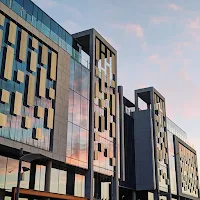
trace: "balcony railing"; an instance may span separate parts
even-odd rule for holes
[[[29,15],[24,8],[20,5],[14,0],[0,0],[0,1],[12,10],[26,21],[36,28],[37,29],[54,42],[59,46],[69,53],[76,61],[80,63],[84,66],[89,69],[90,67],[90,57],[84,52],[83,51],[80,53],[77,51],[70,45],[60,37],[44,24],[35,17],[33,15]]]

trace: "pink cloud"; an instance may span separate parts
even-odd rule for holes
[[[198,17],[194,20],[189,22],[188,26],[190,29],[199,30],[200,28],[200,17]]]
[[[191,77],[189,75],[186,67],[184,67],[180,69],[179,74],[179,75],[183,80],[187,81],[191,80]]]
[[[154,64],[159,65],[162,72],[166,72],[168,68],[169,61],[160,57],[159,54],[153,54],[147,58]]]
[[[134,34],[135,36],[139,38],[143,38],[144,36],[144,30],[141,25],[137,24],[131,24],[127,23],[129,24],[114,24],[113,26],[116,28],[118,28],[127,32],[128,33]]]
[[[175,4],[169,4],[168,7],[169,9],[175,11],[179,11],[183,10],[183,8]]]
[[[168,22],[168,18],[164,16],[160,16],[162,17],[155,17],[151,18],[151,23],[155,24],[159,24],[163,23]]]

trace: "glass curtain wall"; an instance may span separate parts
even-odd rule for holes
[[[75,182],[74,191],[74,195],[80,197],[84,197],[85,195],[85,176],[77,174],[75,174]]]
[[[82,168],[88,168],[88,145],[89,115],[89,93],[90,71],[83,66],[77,62],[71,57],[70,66],[70,89],[69,96],[68,119],[68,126],[67,141],[66,162],[69,164],[81,167]]]
[[[13,187],[16,187],[17,185],[17,179],[18,167],[19,161],[11,158],[3,157],[5,156],[0,156],[0,189],[5,189],[11,191]],[[24,173],[24,178],[21,182],[21,186],[19,187],[27,189],[29,188],[29,181],[30,173],[29,171]],[[24,162],[22,162],[22,166],[30,169],[30,163]]]
[[[39,89],[38,85],[39,73],[41,71],[41,67],[45,71],[49,72],[50,68],[50,61],[48,61],[46,65],[41,64],[41,51],[43,44],[39,40],[38,45],[36,50],[29,44],[32,43],[34,37],[31,35],[27,35],[26,58],[26,62],[19,60],[19,45],[21,40],[22,32],[22,28],[17,26],[16,31],[16,39],[15,44],[11,44],[8,40],[9,30],[8,28],[12,22],[7,18],[5,18],[4,26],[0,26],[0,31],[3,31],[2,43],[0,53],[0,70],[1,74],[0,81],[0,91],[6,90],[9,93],[8,102],[5,103],[1,101],[0,104],[0,113],[7,116],[7,123],[4,127],[0,127],[0,136],[6,138],[36,147],[42,149],[46,150],[50,150],[50,141],[51,135],[53,130],[45,127],[45,119],[44,115],[40,118],[35,116],[37,107],[40,107],[45,110],[49,108],[54,108],[54,104],[55,100],[48,97],[46,90],[49,91],[50,88],[54,90],[56,85],[56,81],[46,78],[45,87],[45,93],[44,97],[39,97]],[[5,79],[3,71],[5,71],[5,65],[7,54],[5,56],[6,50],[7,52],[9,48],[14,50],[13,60],[13,64],[11,67],[12,74],[10,80]],[[13,113],[14,107],[14,95],[17,91],[22,96],[21,103],[21,108],[18,114]],[[27,93],[30,92],[29,88],[30,78],[31,77],[34,79],[32,87],[33,89],[33,106],[27,105],[28,97]],[[30,62],[33,52],[36,56],[35,70],[31,70]],[[40,139],[36,139],[34,133],[37,128],[42,129],[42,134]],[[30,127],[25,127],[25,122],[24,122],[27,117],[29,120]],[[52,51],[51,49],[47,49],[47,54],[51,55]],[[19,73],[21,77],[21,81],[18,80]]]

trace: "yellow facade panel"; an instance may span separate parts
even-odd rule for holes
[[[101,123],[100,130],[102,133],[105,129],[105,117],[103,116],[100,117]]]
[[[31,55],[30,64],[30,70],[34,72],[36,72],[37,66],[37,53],[35,51],[31,51]]]
[[[10,94],[11,93],[6,90],[2,89],[1,94],[1,101],[5,103],[9,103]]]
[[[6,127],[7,125],[7,115],[0,113],[0,127]]]
[[[0,29],[0,50],[1,52],[2,44],[3,34],[3,30]]]
[[[107,87],[110,87],[110,67],[108,65],[106,70],[107,82]]]
[[[6,80],[11,80],[12,78],[13,61],[14,57],[14,50],[11,46],[7,46],[6,60],[5,63],[4,78],[8,79]]]
[[[107,49],[107,63],[111,64],[110,63],[110,51],[111,50]]]
[[[96,149],[94,152],[94,160],[98,160],[98,151]]]
[[[115,76],[116,72],[116,58],[114,54],[112,54],[112,72]]]
[[[101,45],[101,51],[105,53],[105,46],[102,42]]]
[[[99,76],[99,68],[97,67],[95,67],[95,74],[98,78]]]
[[[95,98],[98,98],[99,96],[99,82],[97,80],[95,83]]]
[[[106,108],[106,112],[107,110],[106,115],[106,121],[107,125],[106,123],[107,130],[110,130],[110,108],[108,108],[110,107]]]
[[[47,65],[48,54],[48,50],[47,45],[46,47],[43,43],[42,50],[42,57],[41,61],[43,65]]]
[[[116,136],[116,125],[113,121],[112,123],[112,137],[115,138]]]
[[[35,75],[34,77],[31,73],[29,76],[28,88],[27,101],[27,105],[32,106],[34,106],[34,102],[35,92]]]
[[[30,117],[26,116],[25,119],[25,128],[27,129],[31,129],[32,127],[32,119]]]
[[[46,79],[47,71],[46,73],[47,70],[45,68],[41,67],[40,72],[40,76],[39,91],[39,96],[41,97],[45,97],[46,91]]]
[[[18,70],[17,73],[17,81],[21,83],[24,83],[24,72],[23,72],[20,70]]]
[[[55,90],[52,88],[50,88],[49,91],[49,98],[54,99],[55,99]]]
[[[36,117],[43,119],[44,119],[44,108],[40,107],[39,105],[36,109]]]
[[[98,132],[94,132],[94,141],[98,141],[99,139],[99,133]]]
[[[4,26],[5,18],[5,16],[4,15],[0,13],[0,25],[3,26]]]
[[[105,56],[102,52],[101,54],[101,67],[104,68],[105,68]]]
[[[105,73],[102,69],[101,74],[101,92],[104,92],[105,90]]]
[[[116,111],[115,100],[115,96],[116,95],[112,94],[112,113],[111,111],[112,115],[115,115]]]
[[[56,76],[57,66],[57,54],[53,52],[52,51],[51,58],[51,64],[50,77],[52,80],[56,80]]]
[[[28,33],[22,29],[21,36],[20,46],[19,57],[20,60],[26,62],[27,47]]]
[[[16,38],[16,33],[17,25],[11,21],[10,24],[9,30],[8,41],[13,44],[15,44]]]
[[[116,84],[114,80],[113,79],[111,83],[113,89],[114,88],[116,87]]]
[[[13,112],[15,115],[19,115],[20,117],[21,113],[22,101],[22,94],[16,91],[15,93],[14,108]]]
[[[37,140],[42,139],[43,135],[42,133],[42,129],[40,128],[36,128],[36,132],[35,139],[39,139]]]
[[[96,37],[96,60],[98,61],[100,58],[100,42]]]
[[[50,108],[48,108],[48,113],[47,126],[48,128],[53,129],[53,125],[54,115],[54,109]]]
[[[105,107],[105,100],[104,99],[100,99],[100,107],[103,108]]]
[[[37,39],[33,37],[32,40],[32,46],[33,48],[38,50],[38,40]]]
[[[98,112],[95,112],[94,115],[95,126],[93,127],[98,128],[99,128],[99,116]]]

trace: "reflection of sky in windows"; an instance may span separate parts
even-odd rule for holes
[[[0,187],[1,189],[12,190],[12,187],[16,187],[17,185],[17,180],[18,166],[18,162],[20,161],[13,159],[1,156],[0,157]],[[20,187],[28,189],[29,185],[29,179],[30,173],[29,171],[24,173],[24,179],[25,180],[21,181]],[[22,165],[24,167],[30,168],[30,163],[23,162]]]
[[[70,66],[70,87],[69,96],[68,119],[69,122],[68,125],[67,141],[66,162],[70,164],[84,168],[88,168],[88,140],[89,118],[89,88],[90,74],[89,70],[80,64],[75,61],[71,57]]]

